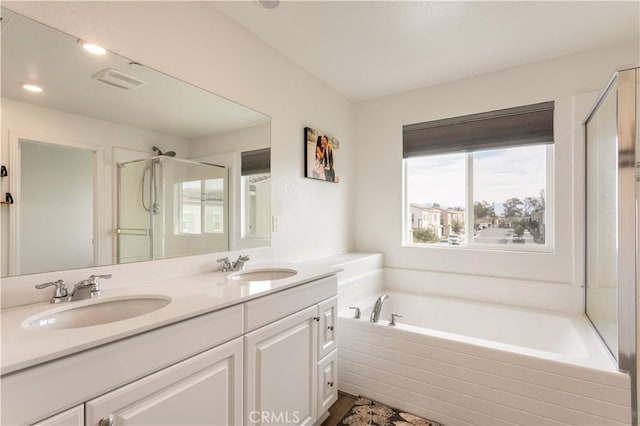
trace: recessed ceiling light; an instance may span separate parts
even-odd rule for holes
[[[23,89],[24,89],[30,92],[36,93],[40,93],[44,90],[41,87],[35,84],[31,83],[22,83],[21,85]]]
[[[98,45],[80,40],[77,42],[81,45],[84,50],[90,53],[97,55],[102,55],[106,54],[106,49]]]

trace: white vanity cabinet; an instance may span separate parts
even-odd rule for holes
[[[316,371],[317,307],[313,306],[245,335],[246,366],[245,395],[245,417],[248,424],[302,424],[306,425],[313,424],[317,415],[316,410]]]
[[[317,369],[317,395],[318,413],[324,413],[337,401],[338,397],[337,391],[338,387],[337,349],[334,349],[331,353],[324,357],[318,362]]]
[[[336,307],[337,277],[332,275],[222,309],[154,329],[120,340],[65,356],[2,376],[1,424],[42,426],[185,425],[319,424],[328,414],[327,409],[337,399],[336,356]]]
[[[87,425],[151,425],[242,425],[242,337],[236,339],[157,372],[151,375],[89,401],[85,404]]]
[[[31,426],[84,426],[84,405],[79,405],[63,412],[43,420],[37,423]]]
[[[180,374],[195,362],[204,369],[227,368],[229,361],[219,351],[231,342],[242,345],[243,323],[243,305],[237,305],[149,331],[138,335],[80,352],[2,376],[2,404],[0,413],[2,425],[19,425],[32,424],[62,412],[70,407],[77,406],[102,395],[115,394],[124,389],[139,389],[129,394],[132,401],[145,399],[143,389],[149,390],[149,401],[159,404],[152,400],[153,386],[146,383],[152,377],[169,377],[179,382]],[[242,352],[238,357],[234,357],[234,379],[235,403],[241,404]],[[216,364],[215,359],[219,354],[223,363]],[[98,420],[110,414],[100,412]],[[164,380],[164,384],[170,388],[171,380]],[[204,362],[199,359],[205,354],[209,354]],[[242,419],[237,413],[234,418],[242,423]],[[212,379],[204,382],[212,388]],[[177,396],[172,399],[172,404],[179,400]],[[113,406],[114,412],[118,410],[117,404]],[[87,425],[97,425],[97,421]],[[160,383],[159,379],[152,384]],[[198,375],[199,370],[192,373]],[[87,415],[90,410],[87,405]]]
[[[258,425],[281,424],[313,425],[325,415],[328,408],[337,398],[337,382],[335,366],[336,342],[336,277],[334,276],[247,303],[245,310],[247,327],[255,329],[245,335],[245,392],[244,409],[245,423]],[[281,319],[283,312],[296,311]]]
[[[318,304],[319,312],[318,337],[318,358],[321,359],[333,351],[337,346],[336,338],[337,312],[337,295]]]
[[[337,342],[336,338],[337,312],[337,295],[318,304],[319,313],[318,334],[318,360],[316,369],[317,375],[317,410],[319,416],[327,412],[329,408],[338,399],[337,390],[338,386],[337,369]]]

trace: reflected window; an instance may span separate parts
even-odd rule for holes
[[[241,157],[241,239],[269,239],[271,230],[271,219],[270,215],[271,209],[270,148],[242,152]]]
[[[179,229],[177,231],[178,234],[192,234],[197,235],[205,233],[224,233],[224,179],[208,179],[176,183],[177,191],[177,204]]]

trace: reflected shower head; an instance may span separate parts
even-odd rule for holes
[[[171,151],[165,152],[163,153],[160,149],[155,146],[153,146],[152,149],[155,153],[156,151],[157,155],[163,156],[174,157],[176,156],[176,155],[175,151]]]

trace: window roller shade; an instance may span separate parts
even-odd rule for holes
[[[553,127],[554,101],[542,103],[470,115],[408,125],[403,126],[403,158],[407,158],[427,155],[479,150],[535,144],[553,144]]]
[[[270,148],[268,148],[250,151],[245,151],[241,153],[241,175],[249,175],[266,173],[270,173]]]

